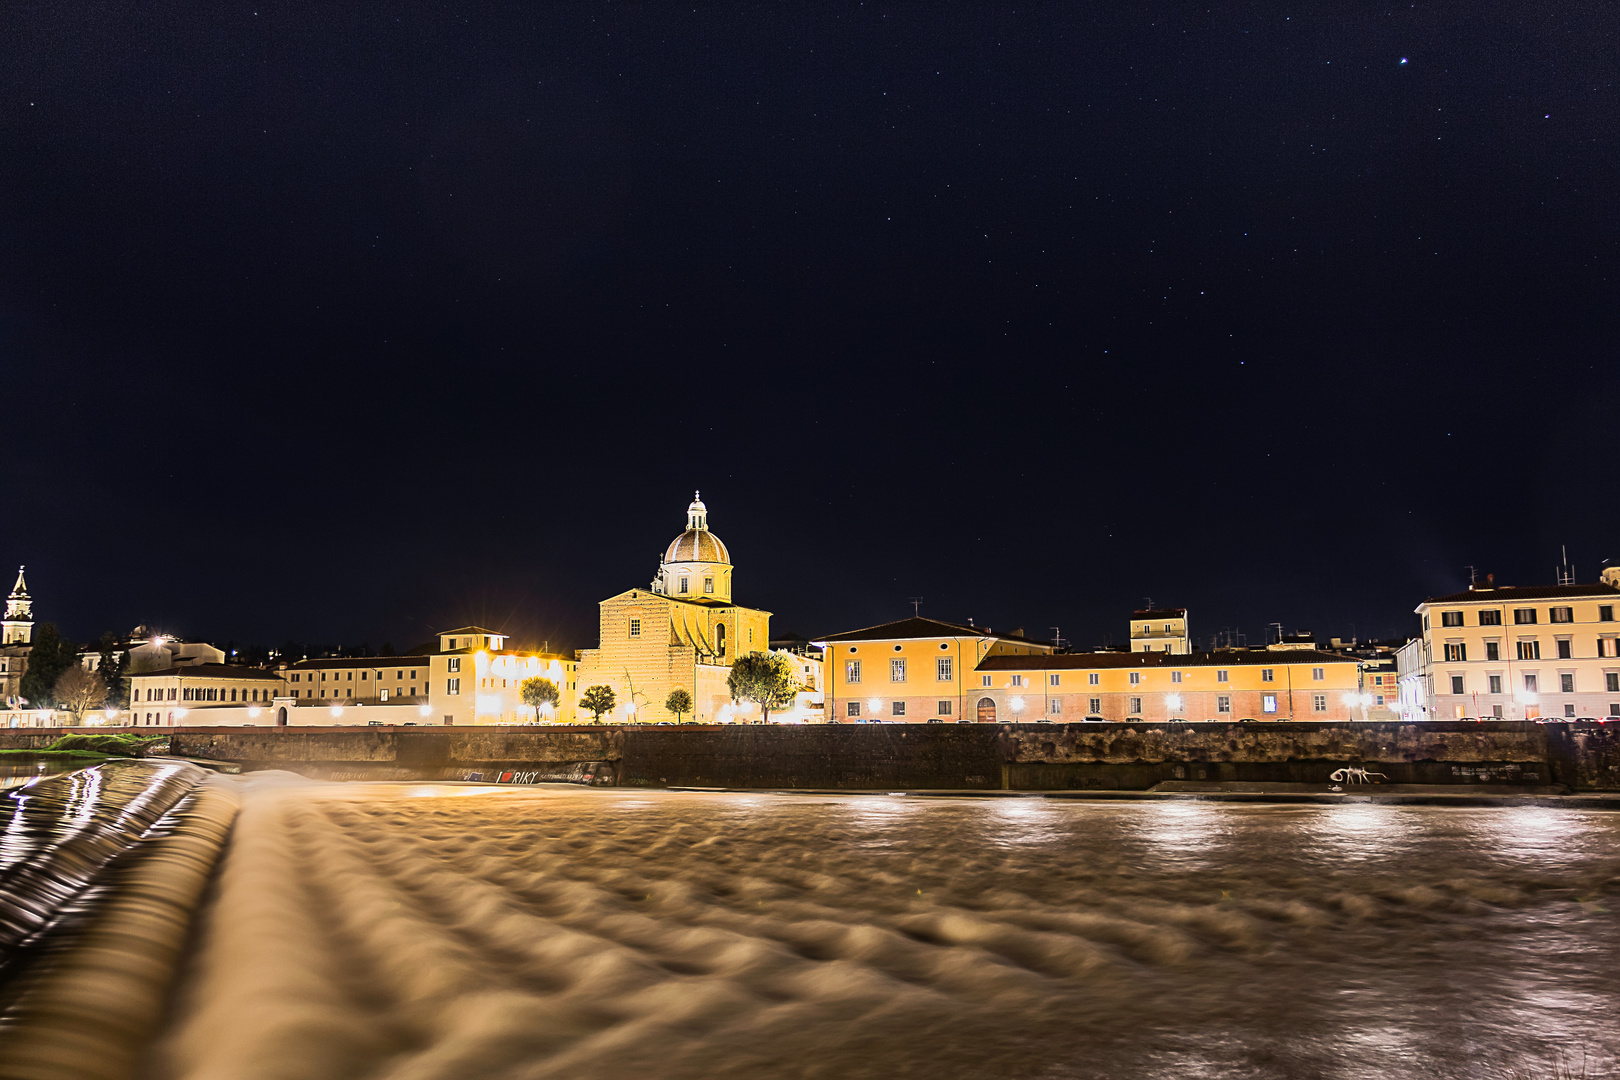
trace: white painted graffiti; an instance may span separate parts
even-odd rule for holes
[[[1388,779],[1387,775],[1380,772],[1370,772],[1366,769],[1358,767],[1341,767],[1330,774],[1330,780],[1336,783],[1373,783],[1372,777],[1378,777]]]

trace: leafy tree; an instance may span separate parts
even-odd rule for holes
[[[732,665],[726,682],[734,702],[744,699],[756,702],[762,708],[762,718],[768,722],[771,710],[791,703],[800,687],[794,664],[786,657],[780,654],[754,651],[741,655]]]
[[[606,712],[610,712],[615,706],[617,701],[616,695],[612,688],[604,685],[596,685],[587,688],[580,698],[580,705],[593,714],[593,722],[599,723],[601,715]]]
[[[691,711],[693,707],[693,699],[691,694],[683,688],[675,688],[669,693],[664,704],[665,708],[676,715],[677,723],[681,722],[682,715]]]
[[[55,704],[54,689],[57,681],[68,668],[78,664],[77,649],[73,643],[62,640],[55,625],[51,623],[44,623],[37,628],[19,688],[20,695],[34,708],[46,707]]]
[[[540,711],[542,707],[548,706],[555,710],[560,703],[560,693],[556,684],[551,679],[535,676],[523,680],[520,685],[520,691],[523,702],[535,709],[536,721],[540,721]]]
[[[105,688],[105,704],[116,707],[124,707],[127,703],[123,678],[128,662],[128,653],[117,636],[107,630],[98,639],[99,662],[97,670],[100,674]]]
[[[106,697],[106,688],[100,673],[88,670],[80,664],[75,663],[60,674],[54,686],[54,695],[57,701],[72,714],[76,725],[83,724],[85,713],[102,705]]]

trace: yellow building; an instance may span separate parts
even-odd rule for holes
[[[1155,652],[1183,655],[1191,652],[1186,608],[1165,608],[1137,610],[1133,613],[1130,628],[1130,649],[1132,653]]]
[[[444,725],[484,725],[536,723],[536,710],[522,701],[521,683],[530,677],[548,678],[558,687],[561,703],[553,710],[540,712],[539,722],[574,723],[574,703],[577,697],[577,661],[572,657],[537,651],[529,652],[507,649],[507,636],[481,627],[465,627],[439,634],[439,651],[427,658],[429,673],[428,690],[432,722]]]
[[[1195,721],[1347,721],[1361,718],[1360,662],[1356,658],[1316,651],[1266,652],[1260,649],[1181,655],[1158,652],[1130,653],[1062,654],[1036,657],[989,655],[976,668],[983,687],[973,703],[973,718],[981,721],[1072,722],[1098,718],[1118,722],[1184,720]]]
[[[1027,663],[1031,657],[1051,654],[1052,645],[1023,638],[1022,630],[999,635],[986,628],[958,625],[920,617],[915,617],[823,638],[814,643],[823,648],[825,713],[829,722],[914,721],[976,719],[972,709],[991,675],[979,673],[979,666],[989,658],[1004,658]]]
[[[732,703],[725,683],[731,663],[740,654],[769,649],[769,612],[743,607],[733,602],[733,567],[728,549],[708,527],[706,506],[696,495],[687,512],[687,528],[669,544],[650,588],[628,590],[599,603],[599,648],[580,651],[575,701],[590,686],[603,685],[613,689],[617,702],[611,720],[650,723],[676,719],[663,705],[671,690],[681,687],[693,695],[694,708],[682,719],[701,722],[726,721],[749,710]]]
[[[1422,718],[1446,720],[1464,717],[1518,719],[1620,716],[1620,589],[1607,582],[1519,588],[1489,583],[1461,593],[1427,599],[1415,608],[1423,623],[1422,670],[1430,712]]]
[[[323,699],[346,703],[426,703],[429,696],[430,661],[427,655],[412,656],[351,658],[313,658],[287,666],[280,672],[287,683],[290,696],[302,699]]]
[[[186,713],[192,707],[219,704],[269,705],[273,698],[287,694],[286,683],[277,673],[222,664],[204,663],[128,675],[129,705],[124,722],[137,726],[184,725]]]

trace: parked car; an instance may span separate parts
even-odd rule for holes
[[[1176,723],[1184,723],[1188,722],[1185,718],[1181,717],[1171,717],[1167,722]]]
[[[937,717],[933,718],[929,718],[926,723],[941,723],[945,722],[940,718]]]
[[[1243,718],[1238,721],[1240,723],[1254,723],[1259,722],[1254,718]]]
[[[1041,718],[1037,718],[1036,723],[1051,724],[1056,722],[1048,718],[1043,717]]]
[[[1108,721],[1105,717],[1098,715],[1089,715],[1084,718],[1083,722],[1088,723],[1107,723]]]

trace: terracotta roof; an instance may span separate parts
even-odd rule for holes
[[[729,552],[717,536],[705,529],[688,529],[670,543],[663,560],[667,563],[696,562],[730,563]]]
[[[129,673],[124,677],[131,678],[180,676],[186,678],[283,681],[279,675],[260,669],[221,664],[207,663],[199,665],[181,665],[152,671]]]
[[[1620,598],[1620,590],[1603,583],[1548,586],[1477,588],[1464,592],[1426,599],[1423,604],[1469,603],[1499,603],[1508,604],[1523,601],[1555,599],[1596,598],[1611,599]]]
[[[1133,611],[1133,619],[1186,618],[1186,608],[1167,608],[1165,609],[1150,609]]]
[[[431,658],[424,656],[367,657],[338,657],[309,659],[290,665],[288,670],[320,669],[327,668],[374,668],[379,669],[391,667],[427,667]]]
[[[922,617],[913,617],[898,621],[833,635],[811,639],[815,642],[932,638],[960,636],[991,637],[1013,642],[1044,646],[1050,643],[1006,634],[997,634],[986,628],[954,624]]]
[[[978,671],[1017,670],[1103,669],[1110,668],[1153,667],[1181,668],[1211,666],[1218,667],[1314,665],[1358,663],[1357,658],[1312,650],[1289,650],[1281,651],[1246,650],[1212,653],[1174,654],[1154,652],[1148,653],[1111,653],[999,656],[987,657],[976,666]]]

